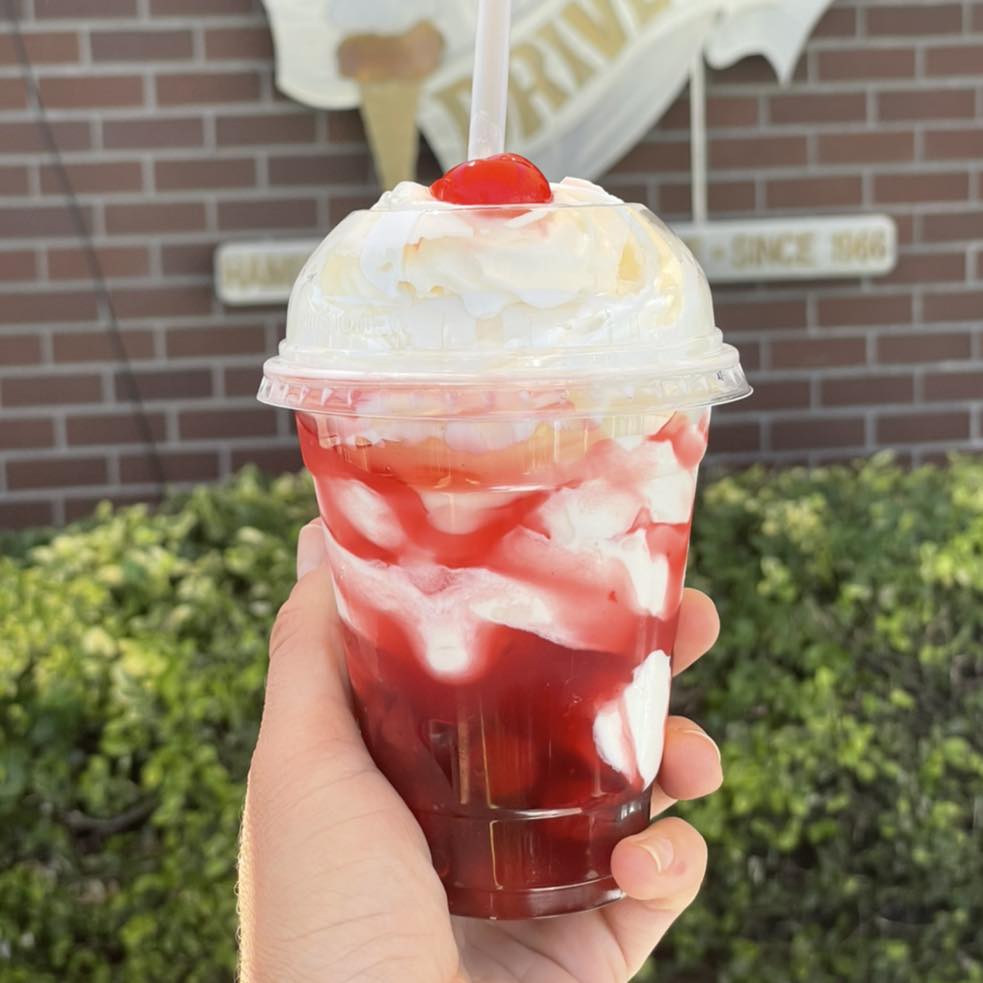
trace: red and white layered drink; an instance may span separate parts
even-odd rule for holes
[[[456,206],[416,184],[401,184],[373,209],[346,218],[316,251],[295,286],[281,355],[267,363],[261,399],[295,411],[304,459],[316,482],[359,721],[374,759],[419,819],[455,914],[522,919],[589,908],[619,897],[608,866],[614,843],[648,825],[650,791],[661,761],[676,623],[683,585],[697,476],[706,447],[711,406],[748,394],[736,352],[720,340],[705,279],[687,249],[643,207],[623,204],[590,183],[569,179],[549,188],[550,201],[490,206]]]

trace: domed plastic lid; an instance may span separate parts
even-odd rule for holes
[[[750,393],[736,350],[721,341],[705,276],[686,246],[644,206],[621,203],[590,183],[568,179],[554,187],[554,201],[540,205],[458,206],[438,202],[420,185],[401,185],[371,210],[352,213],[318,247],[299,276],[290,299],[286,334],[278,357],[267,362],[259,399],[276,406],[310,410],[353,403],[343,393],[391,389],[429,390],[443,406],[439,393],[570,388],[594,405],[605,387],[635,392],[647,408],[675,408],[731,402]],[[578,403],[578,408],[591,413],[599,407]]]

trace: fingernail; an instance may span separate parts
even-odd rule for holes
[[[689,728],[682,731],[681,734],[692,735],[700,738],[709,744],[713,749],[718,759],[718,763],[722,763],[722,755],[719,747],[715,741],[707,734],[701,730]]]
[[[319,522],[309,524],[302,529],[298,538],[297,559],[297,579],[299,580],[316,569],[323,563],[325,556],[325,547],[324,538]]]
[[[674,850],[672,842],[668,839],[661,837],[656,837],[651,839],[638,841],[643,849],[653,857],[659,873],[664,873],[671,865],[674,859]]]

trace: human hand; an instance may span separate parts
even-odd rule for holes
[[[697,895],[706,869],[707,851],[701,835],[679,818],[661,818],[645,832],[622,841],[612,855],[612,872],[627,898],[598,910],[537,921],[489,922],[451,917],[422,832],[405,804],[373,763],[352,713],[342,650],[336,636],[331,577],[324,563],[324,540],[317,521],[303,529],[298,549],[298,582],[278,618],[271,640],[271,660],[261,729],[250,772],[241,839],[239,895],[243,983],[603,983],[625,983],[638,971],[656,944]],[[669,717],[664,759],[653,794],[653,817],[680,799],[694,799],[716,790],[723,780],[718,749],[700,727],[683,717]],[[703,655],[717,639],[719,623],[714,603],[699,591],[685,591],[672,667],[677,675]]]

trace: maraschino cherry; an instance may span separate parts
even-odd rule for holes
[[[485,158],[468,161],[453,168],[431,185],[431,194],[440,201],[460,205],[537,204],[551,202],[553,197],[548,180],[535,165],[524,157],[509,152]]]

